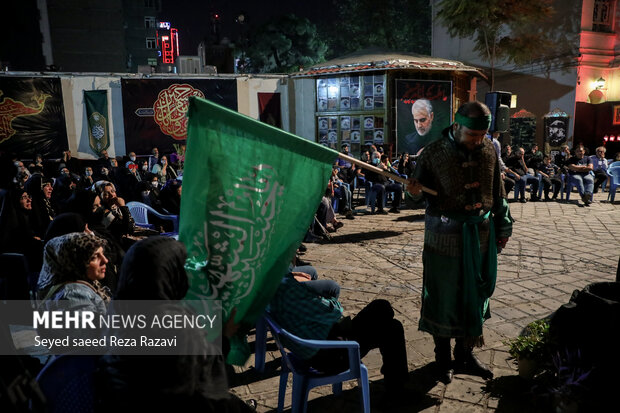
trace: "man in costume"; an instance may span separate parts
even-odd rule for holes
[[[498,158],[491,141],[485,137],[491,121],[490,110],[481,102],[469,102],[460,107],[455,116],[455,122],[443,131],[443,137],[427,146],[418,159],[408,190],[411,194],[419,194],[423,185],[438,192],[437,196],[427,196],[423,261],[424,265],[421,317],[418,328],[433,335],[435,344],[435,356],[441,380],[447,383],[451,381],[455,371],[480,376],[486,379],[493,377],[492,371],[474,356],[473,347],[483,345],[482,324],[490,317],[489,299],[494,290],[497,270],[497,254],[505,245],[512,232],[512,222],[502,183]],[[453,364],[451,358],[451,337],[456,339]]]

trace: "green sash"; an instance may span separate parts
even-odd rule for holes
[[[497,252],[494,223],[490,211],[481,216],[468,216],[460,214],[444,214],[449,218],[462,222],[463,226],[462,234],[463,246],[462,258],[463,262],[463,301],[467,328],[481,325],[481,321],[485,319],[485,315],[488,310],[488,300],[494,291],[497,275]],[[489,243],[486,262],[482,262],[478,224],[489,218]],[[471,338],[482,334],[481,329],[480,333],[472,332]],[[482,265],[486,265],[486,271],[482,271]]]

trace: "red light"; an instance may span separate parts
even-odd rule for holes
[[[612,135],[609,137],[609,141],[612,142],[616,141],[615,140],[615,136],[613,135]]]
[[[162,36],[162,40],[166,41],[170,38],[168,36]]]
[[[607,142],[609,138],[606,134],[603,138],[604,142]]]
[[[219,14],[215,14],[214,17],[215,19],[219,19],[220,15],[219,17]]]

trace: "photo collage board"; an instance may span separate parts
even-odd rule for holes
[[[343,144],[349,144],[352,156],[359,156],[362,147],[367,144],[384,144],[386,111],[385,98],[385,74],[379,75],[351,76],[345,75],[338,77],[317,79],[317,127],[319,143],[339,151]]]

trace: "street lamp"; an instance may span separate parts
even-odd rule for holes
[[[601,89],[605,86],[605,82],[606,82],[604,78],[600,77],[599,78],[599,79],[595,81],[596,90],[597,89]]]

